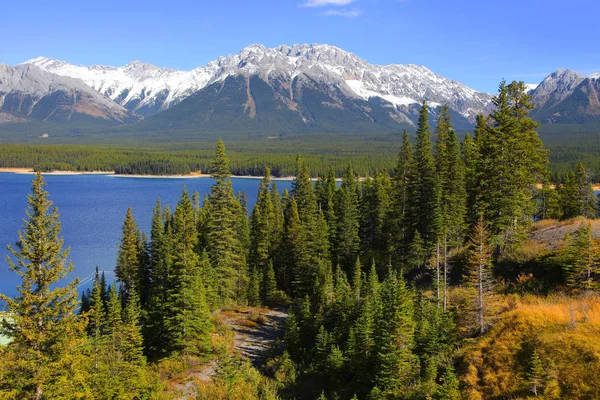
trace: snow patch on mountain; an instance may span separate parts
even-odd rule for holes
[[[308,44],[268,48],[258,43],[245,48],[237,54],[220,57],[204,66],[188,71],[180,71],[135,61],[121,67],[99,66],[77,66],[61,61],[40,57],[25,62],[56,74],[80,79],[91,87],[131,110],[148,115],[173,106],[192,94],[213,83],[224,81],[228,76],[243,75],[248,76],[257,74],[267,81],[272,77],[284,78],[291,82],[303,75],[320,83],[339,87],[350,96],[366,99],[378,97],[398,107],[419,103],[426,100],[433,106],[446,103],[453,109],[472,121],[478,113],[490,111],[491,105],[491,95],[473,90],[458,82],[437,75],[425,67],[411,64],[373,65],[351,53],[334,46],[319,44]]]

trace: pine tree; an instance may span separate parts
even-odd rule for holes
[[[405,129],[403,136],[403,143],[398,157],[397,164],[395,169],[392,190],[390,217],[388,220],[388,225],[390,249],[394,261],[400,263],[407,262],[404,256],[410,240],[411,229],[410,228],[410,191],[415,167],[413,157],[413,150],[409,138],[408,133]]]
[[[170,248],[172,233],[170,226],[170,220],[171,218],[169,209],[162,210],[160,199],[158,199],[153,211],[151,226],[151,232],[149,249],[151,269],[151,283],[150,292],[145,311],[147,315],[144,336],[146,349],[150,352],[156,354],[160,354],[165,350],[166,340],[166,326],[165,322],[167,314],[167,300],[169,285],[169,276],[172,258],[172,249]]]
[[[357,182],[351,165],[347,166],[341,186],[337,194],[335,205],[336,223],[336,228],[335,245],[333,250],[334,258],[334,263],[338,263],[347,270],[351,269],[352,264],[355,260],[358,253],[360,244],[359,231],[359,214],[357,188]]]
[[[302,282],[302,275],[298,265],[299,254],[304,250],[301,235],[302,227],[295,198],[293,198],[286,204],[286,215],[284,232],[285,254],[284,268],[280,271],[280,281],[283,282],[289,293],[297,294],[301,292],[299,286]]]
[[[565,176],[564,182],[559,189],[560,202],[562,213],[562,219],[570,219],[579,216],[582,209],[579,194],[579,189],[577,179],[573,171],[569,171]]]
[[[0,391],[9,390],[15,398],[40,399],[58,397],[71,390],[71,395],[85,397],[88,385],[79,373],[82,368],[81,346],[84,335],[84,320],[77,317],[78,297],[76,288],[77,280],[57,288],[56,283],[67,275],[73,268],[72,264],[67,262],[68,250],[62,251],[63,240],[60,236],[60,226],[58,210],[52,206],[42,175],[38,173],[32,183],[32,192],[28,197],[27,219],[23,224],[16,247],[8,246],[8,250],[14,258],[6,257],[11,270],[18,274],[22,281],[17,288],[19,294],[12,298],[0,293],[0,300],[5,303],[5,309],[12,317],[12,323],[2,320],[1,333],[11,337],[12,341],[6,349],[7,353],[5,375],[0,377]]]
[[[219,297],[223,303],[230,303],[236,300],[241,292],[245,292],[245,287],[240,287],[246,276],[245,252],[240,236],[239,223],[242,212],[235,209],[242,208],[234,196],[230,178],[229,161],[226,156],[223,142],[219,140],[212,168],[212,176],[216,182],[211,188],[207,209],[208,218],[206,239],[208,252],[211,264],[215,271],[219,282],[218,291]]]
[[[427,253],[426,251],[424,242],[419,232],[416,231],[414,237],[408,248],[407,257],[407,264],[410,270],[414,270],[418,269],[424,265]]]
[[[490,242],[490,228],[481,216],[474,228],[469,240],[468,259],[467,258],[468,273],[467,280],[471,286],[475,288],[477,292],[475,298],[478,328],[481,334],[485,333],[487,325],[485,318],[487,304],[487,300],[492,289],[491,257]]]
[[[98,338],[102,332],[104,322],[105,306],[102,296],[101,282],[98,269],[96,266],[96,271],[90,298],[90,307],[87,313],[88,321],[88,334],[94,338]]]
[[[588,174],[583,164],[580,162],[576,168],[575,175],[577,184],[579,209],[578,214],[587,218],[595,218],[597,215],[597,203],[593,188],[590,182]]]
[[[145,365],[145,358],[143,354],[143,338],[140,324],[141,312],[137,291],[132,286],[129,293],[129,299],[123,311],[122,325],[120,329],[123,342],[120,351],[122,352],[124,361],[136,365],[141,366]]]
[[[211,315],[209,307],[206,300],[206,288],[202,278],[204,270],[197,266],[188,270],[183,288],[185,301],[185,308],[183,314],[183,327],[182,344],[184,353],[197,355],[210,350],[210,335],[212,328]]]
[[[390,242],[388,231],[388,217],[390,214],[390,203],[391,181],[387,172],[381,172],[376,174],[374,179],[365,180],[362,185],[362,193],[360,205],[360,229],[361,247],[362,253],[369,258],[373,258],[377,257],[379,263],[383,263],[389,260],[389,255],[388,247]]]
[[[528,384],[533,395],[537,397],[540,393],[544,386],[545,380],[545,372],[542,363],[536,350],[532,352],[531,358],[526,372],[526,383]]]
[[[262,282],[262,293],[263,303],[269,305],[273,305],[276,299],[277,293],[277,284],[274,270],[272,261],[270,261],[265,269],[264,269]]]
[[[375,376],[375,382],[382,392],[390,396],[396,396],[406,390],[415,379],[416,365],[417,360],[412,351],[415,325],[413,319],[412,299],[402,277],[398,277],[394,271],[390,271],[388,277],[383,283],[381,289],[381,312],[377,324],[377,368]]]
[[[141,252],[140,233],[132,213],[131,208],[128,207],[123,225],[121,238],[115,271],[117,278],[124,283],[125,292],[128,293],[133,286],[139,286],[140,278],[140,256]]]
[[[441,284],[443,291],[443,309],[447,309],[447,294],[449,267],[448,258],[449,247],[455,246],[462,243],[462,233],[465,216],[465,205],[466,199],[464,166],[460,154],[456,135],[452,128],[448,105],[440,109],[436,132],[438,137],[435,148],[435,161],[439,188],[440,232],[438,251],[442,254],[437,255],[437,266],[441,262],[443,270]]]
[[[544,181],[541,188],[538,188],[536,192],[535,198],[537,202],[537,211],[535,216],[538,220],[549,219],[560,219],[562,216],[562,211],[560,205],[560,198],[558,190],[550,186],[548,182]]]
[[[501,252],[507,247],[517,245],[525,237],[526,229],[532,219],[536,205],[533,196],[536,184],[546,176],[547,154],[536,131],[537,125],[528,115],[533,106],[524,83],[514,82],[508,85],[502,81],[498,95],[493,98],[495,109],[490,116],[491,124],[486,124],[476,141],[480,154],[477,170],[478,207],[489,224],[496,249]]]
[[[261,273],[257,267],[251,269],[248,286],[247,290],[248,290],[247,296],[248,304],[251,306],[257,306],[261,305]]]
[[[107,308],[105,325],[106,329],[106,333],[110,335],[115,335],[120,328],[122,321],[122,305],[121,301],[117,292],[116,284],[113,283],[110,287],[108,293],[108,298],[106,306]]]
[[[428,119],[428,108],[426,102],[423,102],[419,117],[413,158],[415,167],[410,182],[410,225],[413,230],[419,232],[424,241],[426,249],[433,249],[436,245],[438,240],[440,220],[439,222],[439,183],[436,177],[435,165],[431,150],[430,129]]]
[[[185,187],[172,217],[173,244],[172,249],[172,266],[169,271],[168,280],[167,298],[165,306],[165,324],[167,348],[172,351],[182,351],[187,349],[186,345],[189,338],[189,331],[195,332],[206,316],[207,309],[204,288],[201,278],[201,268],[199,264],[199,258],[196,252],[198,236],[195,221],[195,214],[193,206]],[[192,319],[194,327],[188,326]],[[196,313],[201,313],[198,317]]]
[[[591,225],[588,223],[582,223],[576,231],[572,235],[568,235],[566,239],[567,245],[565,252],[564,268],[567,282],[571,287],[584,290],[598,290],[600,287],[600,247],[595,239],[593,239]]]
[[[461,400],[462,397],[459,385],[460,385],[460,382],[456,375],[453,366],[448,366],[445,371],[443,378],[442,384],[438,388],[436,394],[435,399],[440,400]]]

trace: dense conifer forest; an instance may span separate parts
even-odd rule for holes
[[[458,139],[447,106],[441,109],[434,130],[430,128],[428,104],[423,103],[414,142],[405,131],[394,167],[378,166],[377,171],[350,163],[338,169],[297,157],[293,170],[277,173],[294,175],[293,189],[279,194],[266,158],[260,168],[263,176],[254,210],[248,210],[245,195],[234,192],[230,178],[233,171],[222,140],[207,167],[216,182],[204,197],[184,189],[174,210],[157,200],[150,232],[141,232],[130,209],[125,216],[113,284],[97,271],[92,289],[78,295],[75,282],[61,281],[72,268],[60,234],[59,214],[53,207],[41,173],[35,176],[23,228],[10,248],[9,266],[23,280],[14,299],[0,294],[5,313],[0,331],[12,341],[0,349],[0,399],[152,399],[161,398],[236,399],[567,399],[600,399],[600,252],[598,206],[587,169],[581,163],[560,182],[551,182],[548,157],[529,113],[532,108],[524,83],[502,83],[494,100],[495,109],[489,117],[479,116],[474,132]],[[265,310],[278,309],[287,314],[283,338],[264,354],[260,365],[254,365],[233,350],[234,337],[223,315],[242,308],[251,311],[251,323],[260,325]],[[189,165],[165,158],[163,168],[152,173],[188,172]],[[131,171],[156,167],[132,160]],[[548,238],[548,230],[564,233],[559,239]]]

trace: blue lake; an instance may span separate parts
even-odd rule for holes
[[[71,248],[69,259],[73,262],[74,270],[68,278],[79,277],[82,282],[80,289],[84,289],[96,266],[105,271],[109,280],[113,279],[112,272],[116,259],[122,224],[128,207],[132,208],[135,219],[142,230],[149,235],[152,211],[158,197],[164,206],[168,204],[173,210],[185,184],[190,194],[197,190],[202,198],[204,193],[209,192],[214,181],[209,178],[140,178],[118,177],[106,175],[46,175],[45,179],[50,197],[59,211],[65,246]],[[27,206],[26,196],[30,192],[33,175],[25,174],[0,173],[0,292],[12,296],[16,294],[16,286],[21,280],[9,267],[5,260],[7,254],[6,245],[15,243],[18,239],[17,232],[21,229]],[[249,210],[254,206],[259,186],[259,179],[232,178],[232,182],[235,192],[245,191],[248,201]],[[277,186],[280,191],[291,188],[292,181],[277,181]]]

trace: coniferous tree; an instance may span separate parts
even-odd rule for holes
[[[559,191],[549,185],[548,181],[544,181],[541,188],[537,189],[535,197],[537,202],[537,207],[536,218],[540,220],[547,219],[560,219],[562,216],[562,212],[560,204],[560,196]]]
[[[1,320],[0,332],[13,339],[6,349],[6,355],[4,375],[0,377],[0,391],[9,391],[16,398],[43,399],[70,395],[83,397],[90,396],[87,383],[80,373],[84,369],[81,349],[85,326],[84,320],[77,317],[78,297],[76,287],[78,281],[72,281],[62,288],[54,285],[74,268],[67,262],[68,250],[62,251],[63,239],[59,236],[61,230],[58,211],[52,204],[48,192],[44,189],[45,183],[39,172],[32,183],[32,192],[28,197],[27,219],[23,224],[16,247],[7,246],[13,258],[7,257],[8,266],[21,277],[21,283],[17,288],[18,294],[13,298],[1,293],[0,297],[12,319],[11,323]]]
[[[141,245],[140,232],[134,219],[131,208],[128,208],[126,214],[122,229],[121,241],[119,245],[119,250],[115,270],[115,274],[120,281],[123,282],[125,292],[128,293],[133,286],[139,286],[140,278],[140,265]]]
[[[547,155],[536,131],[537,125],[528,115],[533,106],[524,83],[514,82],[508,85],[502,81],[498,94],[493,100],[495,111],[490,115],[491,123],[484,126],[483,133],[476,140],[480,155],[478,165],[477,189],[480,194],[477,204],[490,226],[493,241],[497,251],[501,251],[507,247],[518,244],[525,236],[526,230],[532,219],[536,205],[533,196],[536,184],[546,177]]]
[[[170,351],[180,351],[185,350],[190,328],[189,322],[192,318],[195,324],[199,324],[200,320],[205,317],[205,310],[197,308],[201,306],[207,309],[203,284],[201,280],[201,269],[199,263],[199,258],[196,252],[198,236],[195,221],[195,212],[187,190],[184,188],[172,218],[172,264],[168,277],[165,326],[167,347]],[[198,318],[196,313],[202,313]]]
[[[211,264],[219,281],[218,290],[219,297],[223,303],[234,302],[241,292],[245,292],[245,287],[241,287],[245,281],[246,269],[245,251],[240,236],[239,221],[241,212],[236,210],[239,204],[234,195],[230,178],[229,161],[226,156],[223,142],[219,140],[212,169],[212,177],[217,182],[212,186],[208,202],[207,216],[208,214],[206,239],[208,252]]]
[[[153,211],[150,242],[151,284],[149,300],[146,307],[147,318],[144,337],[146,348],[149,352],[156,354],[160,354],[165,350],[166,338],[166,317],[168,314],[167,301],[170,282],[169,276],[172,262],[172,251],[170,247],[172,242],[171,217],[169,208],[165,208],[164,213],[162,209],[160,199],[158,199]]]
[[[251,306],[257,306],[261,305],[261,271],[257,268],[252,268],[250,273],[248,285],[247,289],[248,291],[247,296],[248,304]]]
[[[361,252],[369,259],[377,258],[379,263],[383,264],[389,260],[390,253],[388,250],[389,243],[388,222],[388,217],[390,214],[390,203],[391,181],[387,172],[380,172],[375,175],[374,179],[369,179],[363,182],[362,187],[362,193],[360,207],[360,226]]]
[[[263,303],[267,305],[273,305],[276,298],[277,292],[277,285],[275,273],[272,261],[270,261],[267,266],[263,271],[262,288],[262,293]]]
[[[596,218],[598,211],[597,206],[597,202],[592,184],[591,184],[589,176],[582,162],[580,162],[577,167],[575,173],[578,189],[580,209],[579,214],[587,218]]]
[[[476,289],[475,302],[474,300],[479,331],[482,335],[487,327],[487,323],[485,319],[488,296],[492,290],[491,255],[490,242],[491,238],[490,229],[482,215],[474,227],[469,241],[468,258],[467,262],[468,272],[467,280],[470,285]]]
[[[185,283],[183,288],[184,292],[185,303],[186,303],[183,315],[183,353],[197,355],[210,349],[210,334],[212,329],[212,325],[210,311],[206,298],[206,287],[202,278],[204,270],[199,265],[194,268],[189,269],[186,275]]]
[[[456,135],[452,128],[448,106],[444,106],[440,110],[436,132],[438,137],[435,148],[435,157],[437,176],[439,188],[440,234],[439,245],[440,253],[437,257],[437,264],[442,263],[442,278],[441,283],[443,290],[443,309],[447,309],[447,294],[449,267],[448,258],[449,247],[461,244],[463,226],[465,217],[465,211],[466,193],[464,183],[465,178],[463,160],[461,159]]]
[[[89,309],[87,313],[88,321],[88,334],[94,338],[98,338],[102,331],[104,322],[105,308],[104,300],[102,298],[101,282],[98,267],[96,267],[96,271],[89,302]]]
[[[297,172],[293,184],[293,198],[297,204],[297,212],[300,222],[299,239],[294,246],[294,255],[295,253],[293,280],[293,292],[300,298],[306,295],[312,296],[318,286],[316,281],[319,271],[319,266],[323,265],[323,261],[329,259],[328,238],[327,240],[328,230],[323,213],[318,209],[315,191],[307,166],[299,156],[297,162]]]
[[[537,397],[541,393],[544,386],[545,376],[545,372],[542,363],[536,350],[532,352],[531,358],[526,372],[526,383],[528,384],[533,395]]]
[[[402,264],[406,262],[406,255],[411,233],[410,224],[410,187],[414,169],[413,152],[412,146],[406,129],[403,135],[403,141],[394,172],[394,178],[392,184],[390,212],[387,228],[390,251],[390,255],[395,262]]]
[[[438,239],[440,225],[439,200],[439,183],[436,176],[435,163],[432,155],[430,126],[428,120],[428,108],[426,102],[423,102],[419,117],[414,150],[413,161],[415,168],[413,169],[410,181],[410,219],[413,232],[419,232],[425,244],[426,249],[432,249],[436,246]]]
[[[388,396],[397,396],[404,392],[415,379],[416,366],[417,360],[412,351],[415,325],[413,319],[412,299],[402,277],[397,275],[394,271],[390,271],[388,276],[381,286],[381,311],[377,324],[377,365],[375,380],[377,387]]]
[[[284,233],[285,253],[285,267],[280,272],[280,280],[283,282],[289,293],[295,294],[299,293],[299,289],[298,285],[301,284],[302,278],[301,270],[299,268],[298,262],[300,254],[303,250],[302,236],[301,238],[302,227],[295,198],[292,198],[286,205],[286,213]]]
[[[357,182],[351,165],[347,166],[341,186],[338,192],[335,204],[336,224],[336,229],[335,244],[333,252],[334,256],[334,262],[339,264],[348,271],[351,267],[358,253],[360,244],[359,231],[359,214],[357,188]]]
[[[120,330],[122,337],[122,345],[121,350],[124,361],[136,365],[141,366],[145,365],[145,358],[143,354],[143,338],[140,324],[141,312],[139,297],[134,286],[129,291],[129,299],[123,311],[122,326]]]
[[[574,233],[567,236],[566,240],[567,244],[564,257],[564,267],[566,278],[568,285],[574,288],[584,290],[598,290],[600,287],[600,247],[597,242],[592,236],[592,229],[590,223],[582,223]]]

